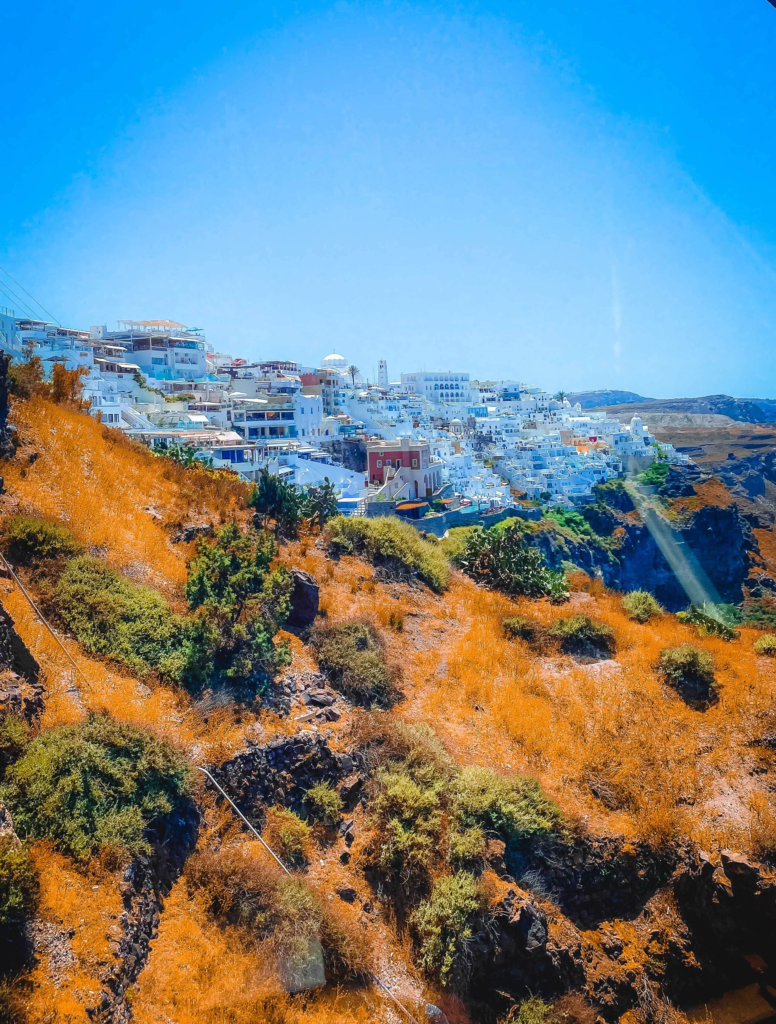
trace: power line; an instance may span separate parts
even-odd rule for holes
[[[9,272],[0,266],[0,270],[8,277],[27,295],[31,298],[36,305],[60,327],[62,326],[60,321],[55,317],[33,296],[17,281],[12,276]]]
[[[48,623],[44,616],[2,553],[0,553],[0,559],[3,565],[12,578],[40,621],[65,654],[72,665],[75,672],[80,675],[86,685],[87,690],[91,691],[91,684],[60,639]]]
[[[233,809],[250,829],[264,847],[289,877],[293,877],[288,869],[261,836],[220,785],[205,768],[197,766],[211,781],[228,802]],[[376,975],[369,972],[370,979],[381,988],[413,1024],[418,1024],[417,1020]]]
[[[3,283],[0,287],[0,292],[4,295],[17,306],[21,306],[21,312],[22,312],[28,315],[33,319],[39,319],[28,305],[6,284]]]

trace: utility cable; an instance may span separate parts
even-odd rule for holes
[[[10,274],[7,270],[0,266],[0,270],[8,277],[27,295],[32,299],[34,303],[50,317],[57,325],[61,327],[61,322],[42,306],[43,305],[17,281]],[[35,319],[39,319],[36,316]]]
[[[60,639],[48,623],[43,614],[37,606],[7,561],[4,555],[0,552],[0,559],[35,613],[46,629],[62,650],[72,665],[74,669],[81,677],[84,681],[88,690],[91,690],[91,685],[86,677]]]
[[[199,770],[205,774],[228,802],[233,809],[245,823],[287,875],[293,877],[288,869],[260,835],[220,785],[213,777],[211,773],[204,768],[197,766]],[[381,980],[380,978],[370,972],[369,976],[371,981],[381,988],[413,1024],[418,1024],[416,1019]]]
[[[38,317],[27,303],[26,303],[4,282],[0,282],[0,292],[18,308],[21,307],[19,311],[34,320],[38,320]]]

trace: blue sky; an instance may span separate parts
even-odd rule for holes
[[[765,0],[616,3],[612,0],[455,4],[354,2],[266,4],[41,2],[15,5],[3,27],[14,56],[4,77],[1,264],[65,324],[82,327],[123,318],[173,318],[203,328],[219,349],[247,357],[286,357],[314,363],[335,347],[369,374],[384,355],[393,378],[403,369],[468,369],[474,376],[515,378],[557,389],[620,387],[656,397],[721,393],[776,398],[776,204],[772,195],[776,156],[776,10]]]

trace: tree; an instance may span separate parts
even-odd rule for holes
[[[355,386],[355,377],[360,371],[358,367],[354,365],[350,365],[347,369],[348,374],[350,374],[353,386]]]
[[[562,406],[564,401],[567,396],[567,392],[560,390],[554,395],[554,399],[559,402]]]
[[[274,644],[273,638],[288,615],[293,581],[285,566],[271,571],[271,564],[277,552],[277,545],[272,535],[265,531],[242,533],[234,521],[217,531],[214,543],[201,538],[195,556],[190,563],[186,594],[190,607],[197,612],[192,634],[200,674],[212,678],[253,684],[255,688],[290,658],[288,643]]]
[[[267,527],[269,520],[274,520],[277,536],[295,537],[299,527],[305,518],[305,496],[295,485],[285,482],[278,476],[272,474],[266,469],[261,469],[257,484],[247,501],[248,507],[253,508],[263,527]]]
[[[271,535],[265,531],[243,534],[234,521],[218,530],[214,544],[201,538],[195,556],[189,564],[186,597],[192,610],[203,606],[221,608],[233,622],[238,619],[246,602],[261,592],[267,572],[277,552],[277,546]]]
[[[550,596],[553,601],[562,601],[568,599],[568,586],[564,573],[547,568],[541,551],[526,544],[517,523],[512,523],[500,528],[486,529],[474,526],[467,537],[464,549],[456,558],[456,563],[477,582],[500,590],[510,595],[531,597]]]
[[[336,488],[326,476],[322,485],[309,487],[306,494],[306,501],[305,516],[311,524],[317,526],[322,529],[328,520],[337,515],[338,509]]]
[[[84,384],[82,378],[89,374],[89,367],[81,366],[68,370],[63,363],[56,362],[53,367],[50,394],[51,400],[57,404],[68,405],[80,411],[88,407],[89,403],[84,401],[82,397]]]
[[[205,466],[212,467],[213,463],[212,457],[206,460],[196,457],[197,450],[192,444],[164,441],[152,449],[152,453],[158,457],[166,458],[188,469]]]
[[[11,394],[20,399],[26,400],[46,390],[44,370],[41,357],[34,353],[34,343],[26,342],[23,349],[24,358],[23,362],[10,365],[8,373]]]

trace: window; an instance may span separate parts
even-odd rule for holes
[[[382,468],[382,460],[377,459],[376,464],[377,468]]]
[[[412,466],[413,468],[417,468],[418,466],[418,460],[416,459],[412,459]]]

